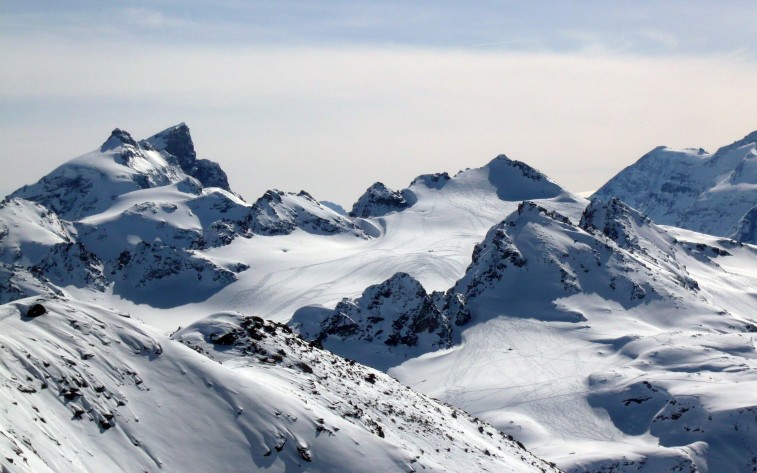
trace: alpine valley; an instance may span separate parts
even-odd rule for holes
[[[526,164],[500,154],[482,167],[417,176],[405,189],[394,190],[377,181],[347,210],[306,193],[272,189],[251,203],[232,190],[219,163],[197,157],[188,127],[182,123],[140,141],[116,128],[98,149],[61,165],[36,183],[23,186],[0,202],[0,465],[3,472],[201,471],[442,472],[756,472],[757,462],[757,131],[714,152],[658,147],[618,174],[587,201]]]

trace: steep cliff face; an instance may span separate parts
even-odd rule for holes
[[[195,178],[205,187],[218,187],[230,191],[227,176],[218,163],[205,159],[198,159],[195,152],[194,145],[187,124],[182,123],[169,128],[146,139],[142,143],[160,152],[167,160],[177,162],[183,172]]]

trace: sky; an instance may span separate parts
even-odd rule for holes
[[[757,129],[757,1],[478,1],[305,1],[159,0],[139,2],[2,0],[0,8],[0,195],[35,181],[65,161],[97,148],[117,126],[140,139],[183,121],[189,125],[199,157],[218,161],[228,174],[232,189],[251,202],[268,190],[307,191],[317,198],[349,206],[376,180],[396,189],[406,187],[416,175],[482,166],[500,153],[532,165],[572,192],[592,191],[656,146],[719,148]]]

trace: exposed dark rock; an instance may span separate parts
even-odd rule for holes
[[[31,273],[38,277],[43,277],[59,286],[72,285],[76,287],[90,287],[100,291],[104,290],[107,283],[102,271],[102,263],[94,253],[89,252],[81,242],[75,243],[60,243],[51,247],[47,255],[38,263],[30,268]]]
[[[380,182],[376,182],[366,190],[366,191],[353,206],[349,215],[352,217],[358,217],[365,218],[382,216],[394,212],[402,211],[411,205],[401,193],[390,189]]]
[[[46,308],[41,304],[40,303],[36,303],[31,306],[27,309],[26,316],[29,317],[37,317],[46,314],[47,312]]]

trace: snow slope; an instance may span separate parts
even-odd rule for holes
[[[659,224],[671,225],[719,236],[735,235],[738,223],[747,212],[757,204],[757,130],[711,155],[702,149],[686,149],[680,150],[663,147],[656,148],[611,179],[595,193],[594,197],[606,199],[615,196],[647,215]]]
[[[235,314],[220,314],[194,324],[170,338],[120,312],[63,298],[31,298],[0,306],[0,420],[0,461],[5,472],[121,471],[321,471],[454,471],[543,472],[556,470],[486,424],[406,388],[388,376],[314,348],[292,335],[286,327]],[[47,312],[34,318],[25,315],[40,302]]]

